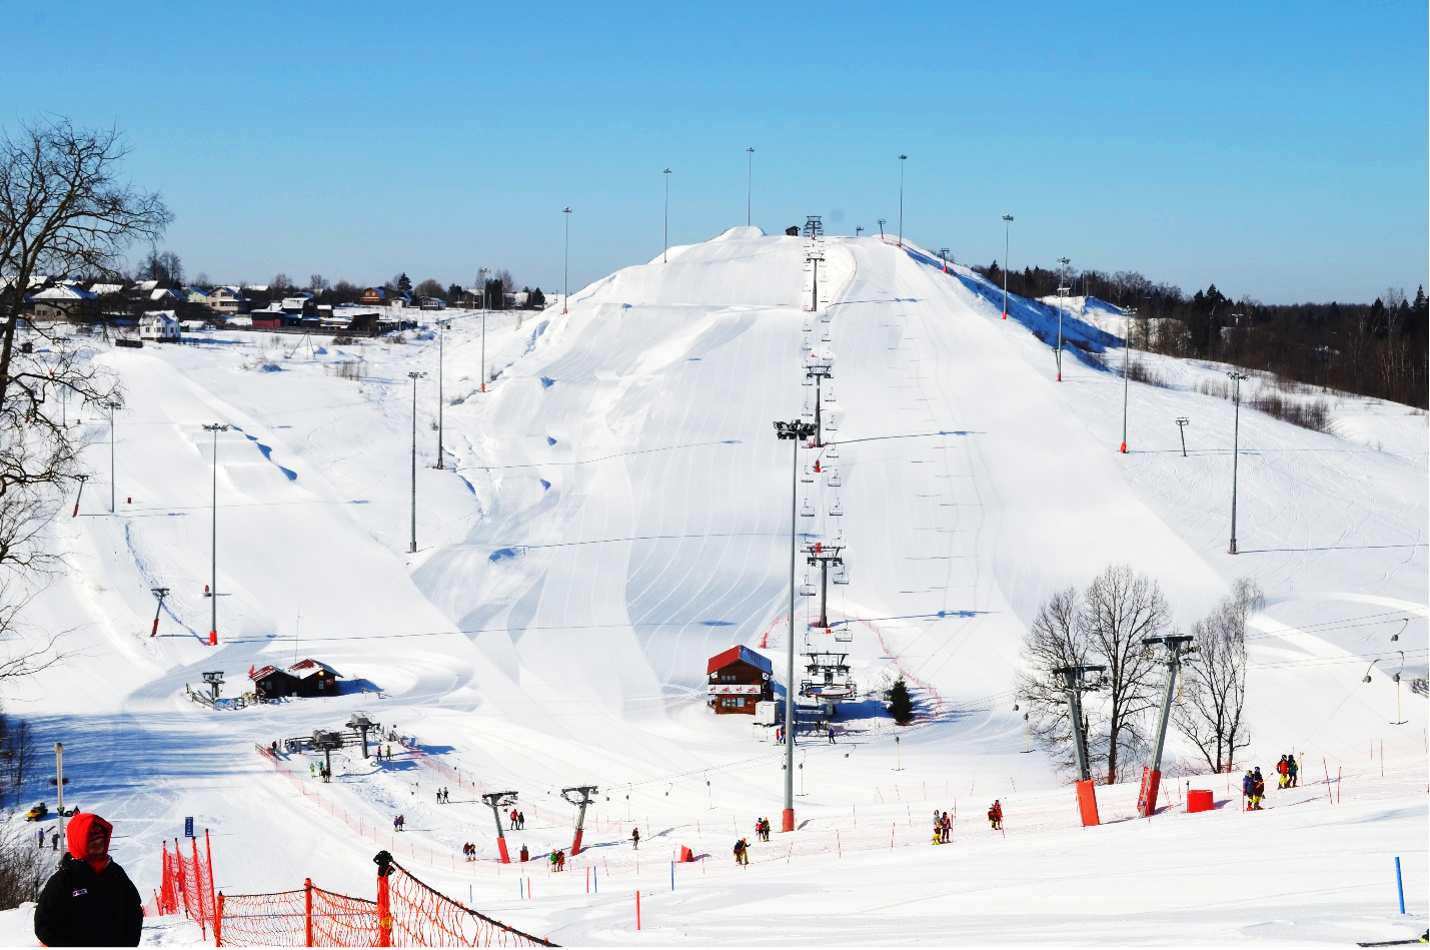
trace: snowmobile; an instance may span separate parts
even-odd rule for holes
[[[41,821],[48,817],[49,811],[45,802],[39,802],[28,811],[25,819],[32,822]]]

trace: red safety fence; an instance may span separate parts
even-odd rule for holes
[[[415,878],[384,851],[378,855],[377,901],[334,893],[317,887],[308,879],[301,890],[262,894],[218,895],[214,927],[217,946],[454,947],[552,947],[550,942],[525,933],[468,908]]]
[[[213,926],[215,905],[211,854],[208,835],[206,830],[204,851],[201,855],[195,838],[191,839],[191,856],[186,856],[179,840],[175,839],[175,849],[171,854],[165,842],[163,847],[161,887],[155,893],[153,906],[157,915],[177,914],[181,909],[189,918],[198,922],[205,937],[209,928]]]

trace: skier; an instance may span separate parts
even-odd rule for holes
[[[42,850],[45,837],[45,830],[42,826],[38,831],[37,848]]]
[[[832,726],[829,726],[827,730],[828,744],[835,744],[835,734]]]
[[[564,868],[566,857],[563,850],[558,850],[556,854],[556,870],[560,872],[564,871]]]
[[[640,838],[640,833],[638,827],[634,827],[632,835],[633,847],[634,850],[638,850]]]
[[[990,826],[995,830],[1002,830],[1002,824],[1003,814],[1000,801],[996,799],[988,812],[988,817],[990,821]]]
[[[43,946],[138,946],[143,922],[142,902],[137,890],[122,868],[109,857],[108,850],[112,826],[98,815],[81,813],[75,815],[66,830],[67,853],[61,858],[58,869],[45,885],[34,911],[34,933]]]
[[[1255,782],[1252,770],[1247,770],[1242,781],[1242,790],[1245,802],[1245,811],[1253,810],[1255,802]]]
[[[944,812],[941,819],[942,843],[949,843],[951,832],[951,822],[948,813]]]
[[[525,819],[524,812],[518,812],[518,825],[519,829],[524,830],[525,824]]]
[[[392,753],[390,743],[385,748],[385,757],[387,761],[391,761],[392,757]]]
[[[932,844],[936,846],[942,844],[942,822],[936,811],[933,823],[933,831]]]
[[[748,846],[746,840],[742,838],[737,840],[733,848],[733,852],[737,865],[748,865],[748,860],[747,856]]]
[[[548,859],[549,865],[549,870],[555,872],[558,868],[558,852],[554,850],[549,853]]]
[[[1286,789],[1287,785],[1288,777],[1287,756],[1283,754],[1280,759],[1276,767],[1278,774],[1278,790]]]
[[[56,832],[52,834],[52,851],[58,851],[59,834]]]
[[[1264,797],[1265,789],[1265,781],[1261,774],[1259,767],[1255,767],[1253,771],[1254,789],[1254,810],[1262,810],[1261,803]]]
[[[310,769],[310,778],[315,777],[316,773],[316,768],[315,763],[310,761],[309,765]]]
[[[1297,787],[1299,767],[1293,755],[1288,754],[1287,759],[1287,777],[1288,783],[1287,787],[1292,788]]]

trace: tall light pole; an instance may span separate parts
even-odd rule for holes
[[[216,569],[216,509],[217,465],[217,436],[220,431],[228,431],[229,425],[215,423],[203,425],[204,430],[213,432],[213,481],[212,510],[211,583],[209,594],[211,601],[211,627],[209,635],[209,646],[217,646],[216,619],[217,590]]]
[[[752,221],[751,211],[752,201],[752,169],[753,155],[756,150],[752,147],[747,147],[747,227],[751,225]]]
[[[904,171],[907,155],[901,153],[898,157],[900,164],[900,182],[899,205],[899,227],[898,246],[902,247],[903,208],[904,182]]]
[[[106,400],[102,405],[109,409],[111,428],[111,513],[116,513],[116,497],[115,484],[116,480],[115,455],[115,411],[120,407],[120,403],[114,400]]]
[[[856,240],[860,237],[864,228],[861,226],[856,226]]]
[[[886,219],[879,218],[878,221],[880,232],[881,241],[884,237],[884,230]]]
[[[1234,434],[1233,457],[1233,485],[1229,553],[1233,555],[1237,554],[1236,524],[1237,498],[1237,480],[1239,432],[1239,390],[1240,382],[1248,378],[1247,374],[1230,371],[1226,374],[1234,381]]]
[[[671,169],[667,167],[662,172],[665,184],[664,213],[664,240],[663,263],[668,263],[668,248],[669,244],[668,233],[669,189],[669,177],[671,173]]]
[[[1004,276],[1004,304],[1002,317],[1005,321],[1008,316],[1008,279],[1010,227],[1014,219],[1011,215],[1006,214],[1001,217],[1005,224],[1005,256],[1003,268]]]
[[[797,508],[798,480],[798,451],[801,443],[814,433],[814,425],[797,419],[791,422],[774,422],[778,439],[791,440],[793,444],[790,557],[789,613],[786,674],[786,694],[784,724],[785,748],[784,807],[782,818],[782,833],[795,831],[793,800],[793,788],[795,731],[794,696],[796,687],[794,678],[795,602],[796,591],[795,583],[796,546],[798,513]]]
[[[568,313],[569,289],[569,223],[572,210],[569,206],[562,210],[565,217],[565,236],[563,258],[563,314]]]
[[[479,278],[482,289],[481,334],[481,372],[480,391],[485,393],[486,389],[487,373],[485,366],[485,327],[488,307],[487,296],[487,281],[486,276],[491,270],[484,267],[479,270]]]
[[[1059,285],[1056,291],[1059,297],[1058,320],[1058,334],[1056,354],[1055,353],[1057,371],[1056,380],[1060,383],[1062,378],[1061,367],[1061,359],[1063,336],[1063,317],[1064,301],[1070,290],[1066,283],[1066,269],[1071,260],[1065,257],[1061,257],[1056,260],[1060,264]]]
[[[1127,453],[1128,414],[1128,396],[1130,373],[1130,340],[1132,319],[1137,313],[1136,308],[1127,308],[1125,315],[1126,319],[1126,324],[1124,346],[1124,365],[1123,369],[1124,383],[1124,404],[1122,441],[1120,451],[1123,455]]]
[[[439,387],[438,410],[438,440],[436,469],[444,469],[443,452],[444,371],[444,347],[445,331],[448,321],[439,321],[439,368],[438,375]]]
[[[411,462],[411,528],[410,553],[416,553],[417,549],[416,530],[416,487],[417,461],[416,445],[417,423],[417,381],[421,378],[425,377],[426,373],[414,371],[407,373],[413,384]]]

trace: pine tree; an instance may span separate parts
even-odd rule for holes
[[[903,678],[899,678],[890,689],[888,710],[899,725],[907,725],[913,720],[913,704],[908,690]]]

